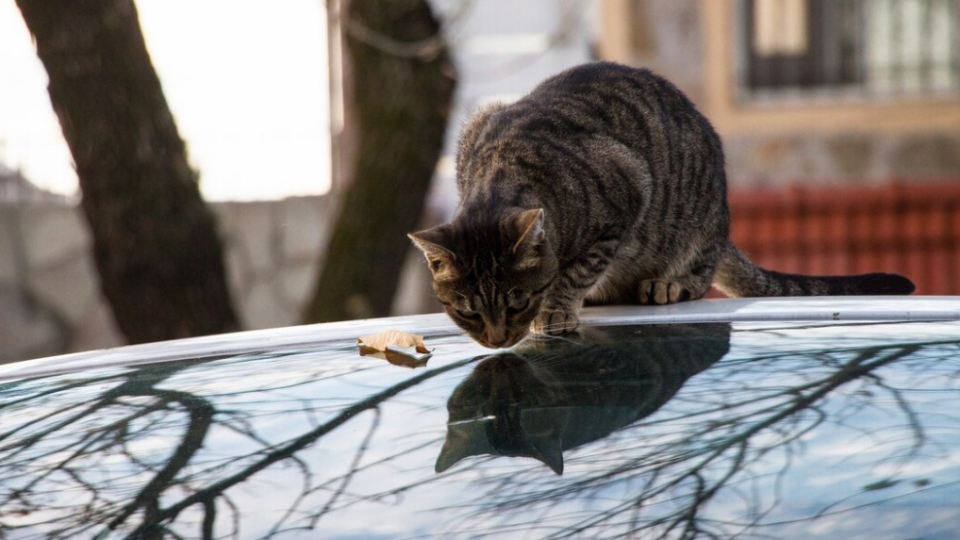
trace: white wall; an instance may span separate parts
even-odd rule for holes
[[[122,345],[123,341],[113,321],[111,312],[100,293],[97,275],[90,252],[91,240],[79,207],[61,204],[0,204],[0,362]],[[327,221],[331,213],[328,197],[304,197],[268,202],[212,204],[225,245],[228,273],[234,300],[245,329],[258,329],[293,325],[299,322],[301,306],[310,293],[323,245],[328,233]]]

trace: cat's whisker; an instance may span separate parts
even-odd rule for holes
[[[580,343],[580,341],[566,336],[560,335],[544,335],[542,336],[537,336],[547,341],[560,341],[570,343]]]

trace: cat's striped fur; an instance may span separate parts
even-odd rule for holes
[[[757,267],[731,243],[722,145],[714,129],[677,88],[649,71],[600,61],[576,67],[549,79],[516,103],[485,108],[467,122],[460,140],[457,163],[460,204],[452,222],[410,236],[424,252],[434,273],[434,290],[452,318],[481,344],[493,347],[510,346],[524,337],[532,323],[533,330],[556,335],[576,328],[582,302],[664,304],[704,297],[712,284],[730,296],[789,296],[911,293],[914,285],[901,275],[883,274],[836,277],[810,277],[772,272]]]

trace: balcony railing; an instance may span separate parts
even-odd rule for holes
[[[739,0],[737,12],[739,89],[743,98],[845,94],[869,98],[915,94],[954,94],[960,91],[960,39],[958,15],[960,0]]]

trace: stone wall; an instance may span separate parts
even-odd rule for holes
[[[802,134],[757,136],[735,135],[724,138],[728,178],[732,188],[761,188],[782,187],[797,184],[809,187],[820,185],[880,185],[894,180],[902,184],[940,182],[956,183],[960,177],[960,133],[867,133],[853,131],[839,134]]]
[[[117,346],[125,343],[99,290],[98,278],[90,253],[91,240],[79,207],[56,203],[32,203],[18,205],[0,204],[0,363],[63,353]],[[212,204],[225,244],[229,278],[234,300],[245,329],[259,329],[299,324],[301,307],[310,293],[327,235],[332,212],[328,197],[304,197],[272,202],[230,203]],[[399,313],[421,312],[429,307],[426,272],[419,258],[411,257],[408,262],[409,272],[403,279],[404,292],[395,311]]]

